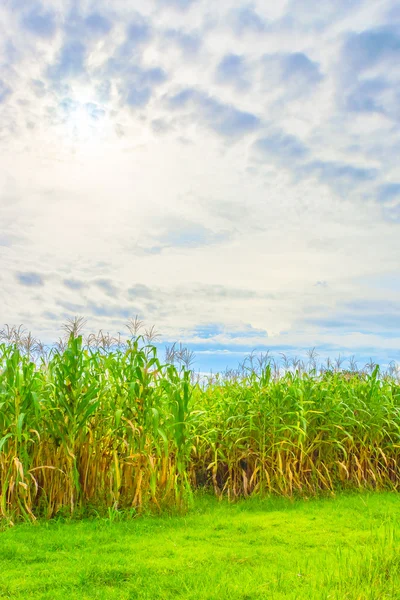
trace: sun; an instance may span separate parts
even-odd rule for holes
[[[99,146],[106,131],[108,120],[107,113],[104,108],[93,102],[74,102],[69,109],[64,124],[64,132],[67,144],[74,148],[74,151],[80,154],[91,154],[99,151]]]

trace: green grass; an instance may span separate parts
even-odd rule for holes
[[[21,524],[0,533],[0,598],[65,600],[70,599],[166,600],[179,599],[251,600],[264,599],[338,599],[400,599],[400,548],[399,544],[400,502],[396,493],[365,493],[310,500],[292,500],[274,497],[263,500],[254,498],[232,504],[207,497],[197,497],[192,511],[184,516],[149,516],[128,520],[120,520],[117,512],[113,518],[76,521],[43,521],[35,525]]]

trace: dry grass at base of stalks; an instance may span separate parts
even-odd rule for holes
[[[182,509],[190,502],[192,490],[204,486],[211,487],[217,496],[227,495],[231,499],[252,494],[308,495],[345,488],[398,489],[400,482],[400,383],[394,372],[382,377],[378,366],[370,365],[370,372],[342,371],[340,367],[318,370],[312,352],[308,371],[298,364],[294,368],[279,370],[267,356],[260,359],[258,366],[210,379],[207,385],[201,385],[189,370],[193,355],[185,349],[167,349],[167,362],[162,365],[153,342],[157,335],[153,328],[140,335],[141,323],[136,319],[129,324],[130,338],[126,342],[103,333],[82,340],[83,319],[74,319],[65,325],[66,338],[48,351],[29,335],[23,337],[22,329],[6,328],[1,332],[0,361],[0,515],[12,523],[19,519],[34,520],[39,516],[48,518],[66,511],[73,515],[110,509],[145,510]]]

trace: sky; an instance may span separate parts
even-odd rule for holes
[[[321,356],[354,355],[362,362],[370,357],[383,364],[400,359],[400,6],[391,0],[282,0],[277,2],[230,0],[78,0],[0,0],[0,323],[23,325],[48,344],[59,336],[62,321],[77,314],[88,318],[88,329],[124,333],[126,320],[137,315],[161,333],[161,343],[180,341],[195,352],[199,370],[219,369],[236,364],[252,349],[300,355],[314,346]]]

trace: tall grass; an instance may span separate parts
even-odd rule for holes
[[[152,329],[139,336],[139,322],[130,323],[131,338],[125,343],[104,333],[83,340],[80,330],[83,323],[76,319],[67,326],[68,339],[47,352],[31,337],[22,337],[19,329],[3,330],[0,348],[0,514],[11,521],[20,518],[33,520],[39,516],[52,517],[60,511],[76,512],[90,509],[127,508],[160,510],[185,506],[195,488],[208,485],[217,496],[226,495],[231,498],[253,494],[314,494],[322,490],[333,492],[342,488],[398,489],[400,482],[400,386],[397,378],[380,376],[379,367],[371,365],[370,373],[341,371],[339,367],[318,372],[314,364],[307,370],[296,364],[294,369],[278,372],[269,359],[260,360],[259,367],[215,378],[202,385],[195,381],[189,368],[193,357],[180,347],[180,367],[173,364],[176,353],[169,348],[166,364],[162,364],[153,343],[156,334]]]

